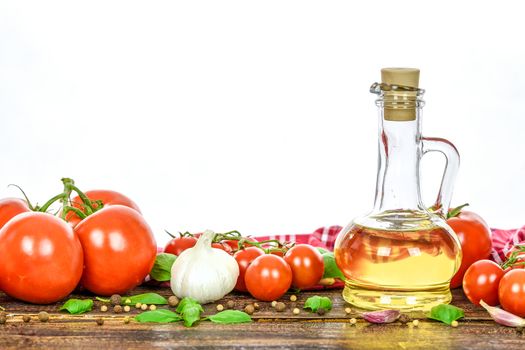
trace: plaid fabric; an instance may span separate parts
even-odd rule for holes
[[[282,242],[295,242],[298,244],[309,244],[318,247],[324,248],[328,250],[333,251],[333,250],[338,233],[342,230],[342,226],[331,226],[327,227],[322,227],[318,229],[312,233],[304,234],[280,235],[275,235],[259,237],[256,237],[259,241],[266,240],[276,239]]]
[[[262,237],[256,237],[260,240],[271,239],[277,239],[281,241],[294,241],[298,243],[305,243],[331,250],[333,249],[337,235],[342,230],[342,226],[330,226],[328,227],[322,227],[310,234],[284,235],[278,235]],[[500,263],[504,261],[506,256],[513,248],[516,244],[525,244],[525,225],[519,229],[504,230],[500,229],[491,229],[492,233],[492,247],[491,257],[495,262]]]
[[[512,250],[515,245],[521,244],[525,244],[525,225],[519,229],[507,230],[496,229],[492,229],[492,241],[493,247],[492,254],[492,258],[495,262],[500,263],[504,261],[508,253]]]

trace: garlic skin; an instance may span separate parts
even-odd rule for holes
[[[236,284],[239,273],[239,269],[237,261],[230,255],[223,250],[212,248],[211,244],[215,234],[212,230],[206,230],[199,238],[195,246],[184,251],[178,256],[171,269],[171,280],[170,284],[173,292],[178,298],[190,297],[202,304],[212,302],[220,299],[233,290]]]

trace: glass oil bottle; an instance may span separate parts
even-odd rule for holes
[[[346,278],[346,285],[343,294],[345,300],[355,306],[366,309],[427,310],[436,305],[451,302],[449,282],[461,264],[461,247],[457,237],[444,218],[449,206],[455,179],[459,165],[459,155],[456,149],[449,141],[438,138],[429,138],[421,136],[421,122],[424,90],[418,88],[420,70],[407,68],[387,68],[382,70],[382,83],[372,84],[371,92],[379,96],[376,101],[379,111],[379,160],[374,208],[368,215],[354,219],[338,236],[335,247],[336,262]],[[420,186],[420,160],[425,153],[434,151],[444,153],[447,163],[436,202],[431,211],[421,201]]]

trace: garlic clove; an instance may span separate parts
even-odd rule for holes
[[[380,311],[368,312],[362,313],[362,317],[369,322],[374,323],[390,323],[395,321],[399,318],[401,314],[399,310],[382,310]]]
[[[481,299],[480,304],[481,306],[486,309],[495,322],[502,325],[512,327],[525,327],[525,319],[522,318],[509,312],[499,308],[490,306]]]

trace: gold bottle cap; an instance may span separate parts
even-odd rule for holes
[[[392,121],[411,121],[416,119],[416,102],[417,96],[415,91],[408,91],[392,90],[384,93],[384,119]],[[419,80],[420,70],[416,68],[382,68],[381,73],[382,83],[392,85],[411,87],[417,89],[419,86]]]

